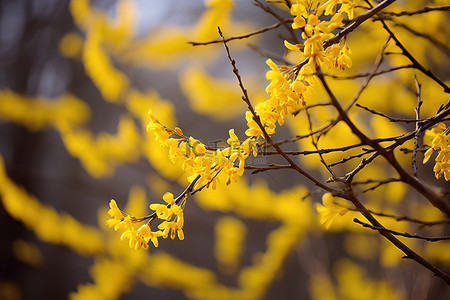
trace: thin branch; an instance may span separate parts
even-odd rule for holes
[[[386,118],[391,122],[398,122],[411,123],[415,123],[417,124],[424,121],[424,119],[414,119],[398,118],[390,117],[384,114],[368,108],[364,106],[357,103],[356,106],[361,108],[373,114]]]
[[[270,14],[277,19],[281,23],[285,20],[273,10],[269,7],[265,5],[258,0],[254,0],[257,6],[264,10],[266,12]],[[285,22],[283,25],[287,30],[290,33],[292,40],[295,44],[299,44],[300,43],[292,27],[291,26],[287,26]]]
[[[417,36],[425,39],[429,41],[431,45],[435,46],[437,48],[443,52],[447,57],[450,57],[450,49],[443,43],[432,36],[428,34],[415,30],[409,26],[405,24],[394,21],[392,21],[394,25],[404,29],[408,31],[415,36]]]
[[[294,65],[283,57],[280,57],[280,56],[262,49],[256,45],[252,44],[248,44],[247,46],[251,49],[256,52],[260,55],[265,58],[271,58],[272,60],[287,66]]]
[[[413,64],[408,64],[410,65],[405,65],[391,68],[374,73],[370,72],[371,73],[364,73],[355,75],[347,76],[340,76],[329,74],[324,73],[324,76],[330,77],[339,80],[349,80],[371,76],[373,77],[388,73],[402,69],[413,68]]]
[[[346,199],[350,200],[366,219],[374,226],[379,228],[379,233],[391,242],[395,246],[400,250],[406,254],[406,258],[409,258],[415,261],[431,271],[437,276],[441,278],[450,286],[450,276],[435,266],[415,252],[399,240],[390,232],[386,230],[382,225],[367,209],[355,195],[351,192],[351,188],[349,185],[349,194]]]
[[[339,161],[330,164],[327,166],[332,167],[341,164],[346,163],[346,162],[356,158],[358,158],[370,153],[374,152],[376,150],[372,150],[364,149],[362,150],[365,152],[357,154],[344,158]]]
[[[379,231],[380,233],[383,232],[388,232],[394,235],[402,236],[408,238],[412,238],[421,239],[433,242],[445,240],[450,240],[450,236],[434,237],[430,237],[414,234],[410,234],[406,232],[404,233],[399,232],[382,227],[372,225],[361,221],[354,217],[353,221],[363,226],[364,227]]]
[[[251,172],[251,174],[255,174],[271,170],[289,169],[293,169],[291,165],[278,165],[274,164],[266,167],[247,166],[243,167],[247,170],[255,170]]]
[[[417,167],[416,158],[417,150],[419,146],[419,135],[420,131],[419,124],[418,121],[415,125],[416,133],[414,137],[414,145],[412,159],[412,165],[414,173],[414,176],[417,177]],[[416,86],[417,105],[415,109],[416,119],[419,120],[420,118],[420,108],[423,102],[422,103],[421,96],[421,85],[418,81],[417,77],[414,74],[414,78]]]
[[[179,204],[184,198],[187,194],[194,194],[193,190],[195,183],[199,180],[201,176],[199,174],[185,189],[183,192],[174,199],[175,204]],[[138,217],[130,216],[133,223],[134,222],[141,222],[146,221],[151,222],[157,217],[156,211],[151,214],[146,216],[137,218]],[[125,217],[127,214],[123,212],[122,213]]]
[[[387,47],[390,40],[390,38],[389,37],[383,46],[378,56],[376,61],[372,67],[370,74],[364,81],[355,95],[350,102],[346,109],[346,113],[349,113],[348,112],[358,100],[362,93],[367,87],[374,76],[374,75],[378,70],[382,63],[384,59],[384,52]]]
[[[237,68],[235,60],[231,56],[230,51],[226,42],[224,41],[223,43],[229,60],[232,66],[233,73],[234,73],[238,81],[239,86],[243,94],[242,98],[247,105],[249,110],[253,116],[253,119],[261,130],[263,134],[265,139],[292,167],[295,170],[311,181],[316,185],[322,188],[327,191],[338,194],[341,192],[331,188],[323,183],[319,181],[307,172],[301,168],[276,144],[273,141],[267,132],[259,117],[254,109],[252,105],[246,89],[243,84],[241,77]],[[221,38],[225,40],[219,26],[218,31]]]
[[[397,172],[402,180],[407,183],[420,193],[432,204],[450,217],[450,206],[431,190],[423,185],[418,179],[407,172],[399,163],[395,157],[393,151],[399,144],[402,138],[397,139],[392,145],[385,149],[377,142],[369,138],[362,132],[355,125],[349,118],[347,114],[327,84],[323,75],[319,70],[318,76],[337,111],[338,111],[341,118],[351,130],[360,140],[364,144],[372,147],[376,152],[376,154],[382,155]],[[440,116],[442,117],[441,113],[440,113],[428,119]],[[445,110],[446,113],[450,114],[450,110]]]
[[[231,37],[226,39],[225,42],[228,42],[234,40],[245,39],[250,37],[256,35],[275,29],[279,27],[285,23],[289,23],[293,21],[291,20],[283,20],[281,23],[281,21],[270,26],[265,27],[253,32],[246,34]],[[194,46],[207,45],[219,43],[220,43],[224,42],[220,39],[216,39],[218,40],[214,40],[206,42],[191,42],[193,41],[187,42],[190,44]]]
[[[401,216],[389,214],[378,212],[368,209],[368,210],[371,214],[376,215],[382,217],[387,217],[395,219],[397,221],[406,221],[420,225],[422,227],[428,227],[445,224],[450,224],[450,218],[433,221],[425,221],[413,218],[406,216]]]
[[[421,9],[413,11],[392,12],[382,12],[382,14],[393,16],[411,16],[424,13],[435,11],[448,11],[450,10],[450,6],[444,6],[440,7],[425,7]]]
[[[401,50],[403,55],[405,56],[411,61],[415,68],[419,70],[437,83],[442,87],[444,88],[444,92],[446,93],[450,93],[450,87],[449,87],[440,79],[432,72],[428,69],[427,69],[415,59],[399,40],[391,30],[390,30],[385,21],[380,18],[378,20],[381,22],[384,28],[389,34],[396,44]]]
[[[370,18],[378,13],[386,7],[396,1],[397,0],[384,0],[376,6],[365,13],[360,15],[351,21],[351,24],[337,34],[333,37],[325,41],[323,45],[325,49],[334,44],[338,43],[343,38],[355,29],[364,22]]]

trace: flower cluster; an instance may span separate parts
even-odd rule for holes
[[[183,170],[188,171],[190,175],[188,179],[190,183],[199,177],[193,188],[197,189],[203,186],[209,187],[211,185],[213,189],[220,180],[218,175],[221,173],[227,175],[225,180],[227,185],[233,181],[237,181],[244,171],[245,160],[252,152],[254,156],[258,155],[256,145],[253,139],[249,138],[241,143],[232,128],[229,132],[230,137],[227,141],[229,147],[222,149],[213,149],[208,147],[198,140],[192,137],[185,136],[180,128],[170,129],[160,123],[153,115],[150,110],[151,120],[146,129],[155,136],[155,140],[161,145],[169,148],[169,158],[175,163],[180,162]]]
[[[425,164],[430,158],[435,151],[440,150],[440,151],[435,160],[436,163],[434,167],[435,176],[438,180],[443,174],[446,181],[450,181],[450,135],[449,137],[450,126],[448,129],[444,123],[438,123],[435,128],[427,131],[426,134],[432,138],[432,144],[431,148],[426,151],[424,157],[423,163]]]
[[[110,227],[114,227],[115,230],[121,229],[125,230],[121,236],[121,240],[129,239],[129,244],[130,248],[134,248],[136,250],[143,249],[147,250],[149,241],[151,240],[155,247],[158,247],[158,242],[157,237],[162,236],[162,232],[152,232],[150,228],[149,224],[145,224],[136,230],[132,223],[143,221],[126,214],[119,210],[115,200],[111,200],[109,206],[110,204],[110,209],[107,213],[112,217],[106,222]]]
[[[272,68],[266,74],[266,78],[271,81],[265,90],[270,96],[268,100],[257,105],[255,111],[268,135],[275,133],[276,121],[281,127],[287,114],[297,111],[300,106],[305,104],[304,96],[309,87],[315,84],[315,73],[318,67],[343,70],[353,65],[350,57],[351,51],[346,44],[342,45],[336,43],[324,49],[324,42],[334,37],[333,30],[343,25],[344,11],[351,20],[354,14],[355,2],[346,0],[330,0],[322,5],[316,1],[307,1],[303,0],[296,4],[292,5],[290,12],[294,17],[292,25],[292,29],[301,29],[304,42],[294,45],[285,40],[285,45],[287,49],[298,52],[298,56],[302,63],[293,67],[277,66],[270,58],[265,62]],[[252,113],[248,111],[246,117],[248,129],[245,134],[255,137],[264,135]],[[333,15],[329,21],[322,21],[318,18],[323,15]],[[340,3],[340,10],[336,12],[336,5]]]
[[[171,239],[174,239],[177,233],[179,239],[182,240],[184,239],[184,234],[182,230],[184,224],[184,220],[183,209],[175,202],[173,194],[168,192],[163,195],[163,198],[167,205],[161,204],[151,204],[149,209],[155,210],[158,218],[164,220],[166,220],[157,227],[162,231],[160,231],[163,238],[167,238],[170,232]],[[186,200],[186,196],[183,200],[184,204]],[[173,219],[174,217],[174,221],[170,221]]]
[[[301,63],[293,67],[279,66],[269,59],[267,60],[270,70],[265,74],[270,83],[266,89],[269,99],[255,106],[255,111],[245,113],[248,127],[245,134],[249,137],[241,143],[233,129],[229,130],[228,148],[218,149],[208,147],[200,141],[191,136],[186,136],[180,128],[172,129],[161,124],[150,109],[150,121],[147,126],[147,131],[151,133],[160,146],[168,148],[169,158],[174,163],[179,163],[182,169],[189,174],[190,190],[182,194],[175,200],[171,193],[166,193],[163,198],[167,204],[153,204],[149,207],[156,212],[145,218],[135,218],[122,213],[117,207],[116,203],[112,199],[108,225],[125,229],[121,239],[129,239],[130,247],[137,249],[147,249],[150,239],[156,247],[158,236],[185,239],[182,229],[184,224],[183,209],[188,193],[199,189],[211,187],[215,189],[217,184],[224,180],[227,185],[238,180],[244,171],[245,161],[250,154],[257,156],[258,136],[275,134],[276,124],[283,125],[286,116],[296,111],[305,104],[305,95],[317,79],[315,73],[318,68],[343,69],[352,65],[350,57],[351,52],[346,44],[335,43],[326,48],[323,43],[335,36],[332,31],[343,25],[344,13],[352,20],[355,3],[349,0],[330,0],[323,4],[318,1],[303,0],[292,6],[290,11],[294,18],[292,28],[302,30],[303,43],[293,45],[285,40],[285,45],[288,50],[297,52]],[[150,229],[151,222],[157,217],[163,221],[158,227],[159,231],[153,233]],[[134,222],[149,221],[137,230],[133,226]],[[333,15],[327,22],[318,19],[323,15]],[[339,10],[335,12],[339,3]]]
[[[128,215],[120,210],[114,200],[110,200],[110,209],[108,212],[111,218],[107,221],[107,225],[116,229],[124,229],[121,240],[129,239],[129,246],[137,250],[142,248],[148,250],[150,240],[156,248],[159,244],[158,237],[166,238],[170,235],[172,240],[177,235],[180,240],[184,239],[183,227],[184,223],[184,217],[183,208],[186,203],[187,194],[182,194],[176,201],[172,193],[168,192],[163,196],[163,200],[168,204],[151,204],[150,209],[154,210],[154,213],[146,217],[138,218]],[[152,223],[157,218],[164,221],[158,225],[158,231],[153,232],[150,227]],[[136,229],[133,223],[139,223],[147,221],[145,224]]]
[[[191,188],[198,189],[210,186],[214,189],[219,181],[219,173],[226,174],[226,185],[237,181],[244,171],[245,161],[250,154],[257,155],[257,148],[254,139],[250,138],[242,142],[238,138],[233,129],[229,131],[228,147],[224,149],[211,149],[195,138],[185,136],[180,128],[171,129],[161,124],[150,111],[151,120],[146,129],[154,135],[156,141],[163,147],[168,147],[170,160],[175,163],[180,162],[183,170],[187,171],[192,175],[187,178],[192,183],[187,190],[175,200],[172,193],[168,192],[164,194],[163,199],[167,204],[151,204],[150,209],[156,211],[147,217],[137,218],[120,211],[115,201],[111,199],[109,214],[111,218],[107,221],[108,225],[116,230],[121,229],[125,230],[120,240],[129,239],[129,246],[137,250],[143,248],[148,249],[149,240],[158,248],[158,237],[166,238],[170,236],[173,240],[177,235],[180,240],[184,239],[183,227],[184,223],[183,209],[186,203],[188,193],[192,191]],[[152,232],[150,228],[152,221],[157,218],[164,221],[158,225],[158,231]],[[144,221],[148,222],[136,230],[133,224]]]

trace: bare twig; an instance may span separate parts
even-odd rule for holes
[[[373,73],[372,72],[368,73],[363,73],[355,75],[347,76],[340,76],[328,74],[324,73],[324,76],[330,77],[339,80],[349,80],[371,76],[373,77],[393,72],[398,70],[410,68],[414,68],[412,64],[408,64],[410,65],[399,66]]]
[[[378,13],[386,7],[396,1],[394,0],[384,0],[376,6],[371,9],[365,13],[360,15],[351,21],[350,25],[348,26],[333,37],[324,42],[324,48],[327,48],[332,45],[337,43],[343,38],[355,29],[364,22],[370,18]]]
[[[367,209],[371,214],[383,217],[393,218],[397,221],[406,221],[417,224],[423,227],[429,227],[433,226],[446,224],[450,224],[450,219],[444,219],[433,221],[425,221],[413,218],[406,216],[401,216],[383,213],[382,212],[378,212],[371,210]]]
[[[266,167],[246,166],[245,165],[245,169],[248,170],[255,170],[251,172],[251,174],[255,174],[267,171],[273,170],[288,169],[292,169],[292,166],[290,165],[278,165],[274,164]]]
[[[259,0],[254,0],[254,1],[258,7],[270,14],[277,19],[280,23],[283,22],[284,19],[273,10],[272,8],[265,5]],[[287,26],[286,22],[285,24],[284,22],[283,25],[290,34],[291,37],[293,42],[296,44],[300,43],[297,37],[297,36],[291,26]]]
[[[248,38],[252,36],[256,35],[275,29],[279,27],[285,23],[289,23],[293,21],[291,20],[283,20],[281,23],[281,21],[270,26],[265,27],[253,32],[246,34],[231,37],[226,39],[225,42],[228,42],[233,40],[244,39]],[[218,40],[214,40],[206,42],[187,42],[190,44],[194,46],[204,45],[208,45],[213,44],[220,43],[224,42],[220,39],[216,39]]]
[[[341,164],[346,163],[346,162],[356,158],[358,158],[370,153],[374,152],[374,150],[363,149],[364,152],[357,154],[344,158],[339,161],[330,164],[327,166],[332,167]]]
[[[450,276],[435,266],[415,252],[399,240],[390,232],[386,230],[382,225],[367,209],[361,202],[354,194],[350,192],[347,199],[355,205],[356,209],[360,211],[363,216],[374,226],[380,228],[379,233],[391,242],[395,246],[400,250],[406,254],[406,257],[415,261],[431,271],[437,276],[441,278],[450,286]]]
[[[399,40],[394,33],[390,30],[385,21],[380,18],[378,20],[381,22],[384,28],[389,34],[396,44],[401,50],[403,55],[405,56],[411,61],[415,68],[419,70],[437,83],[442,87],[444,88],[444,92],[446,93],[450,93],[450,87],[449,87],[440,79],[432,72],[428,69],[427,69],[415,59]]]
[[[423,122],[424,120],[417,119],[413,119],[399,118],[390,117],[384,114],[368,108],[364,106],[357,103],[356,106],[361,108],[373,114],[381,116],[388,119],[391,122],[399,122],[410,123],[414,123],[418,124],[419,122]]]
[[[433,237],[429,237],[415,234],[410,234],[406,232],[404,233],[399,232],[382,227],[372,225],[361,221],[354,217],[353,221],[363,226],[364,227],[379,231],[380,233],[383,232],[388,232],[394,235],[397,235],[409,238],[412,238],[421,239],[433,242],[445,240],[450,240],[450,236]]]
[[[417,167],[416,158],[417,150],[419,146],[419,136],[420,130],[418,121],[415,125],[416,131],[416,133],[414,137],[414,145],[412,159],[412,165],[414,173],[414,176],[417,177]],[[414,78],[416,86],[417,105],[415,109],[416,119],[419,120],[420,116],[420,108],[423,102],[422,103],[421,96],[421,85],[418,81],[417,77],[414,74]]]
[[[424,13],[435,11],[448,11],[450,10],[450,6],[444,6],[440,7],[425,7],[421,9],[413,11],[392,12],[382,12],[382,14],[394,16],[411,16]]]

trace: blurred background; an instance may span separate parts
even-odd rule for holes
[[[231,127],[243,139],[246,126],[244,119],[246,108],[222,45],[192,46],[188,41],[203,42],[218,39],[217,25],[226,37],[249,32],[274,24],[277,20],[250,1],[69,0],[0,0],[0,153],[4,165],[0,181],[0,223],[3,232],[0,245],[0,299],[135,299],[139,297],[170,299],[347,299],[353,292],[356,299],[442,299],[450,294],[442,283],[411,262],[397,264],[402,254],[385,249],[388,245],[374,234],[367,239],[362,236],[363,229],[355,229],[349,238],[342,227],[325,234],[321,231],[313,201],[320,201],[321,194],[306,197],[316,189],[288,171],[245,176],[239,183],[217,192],[205,191],[189,200],[185,212],[185,241],[161,240],[158,248],[136,251],[120,240],[120,233],[105,226],[109,200],[115,198],[120,208],[138,216],[149,214],[148,204],[160,202],[165,192],[180,193],[186,186],[186,176],[179,167],[172,164],[145,131],[149,108],[169,127],[180,126],[186,134],[200,139],[207,145],[224,145]],[[254,103],[263,100],[267,55],[275,60],[284,54],[283,40],[289,33],[281,25],[278,31],[228,43]],[[278,129],[276,138],[281,140],[293,135],[291,127]],[[261,165],[277,162],[275,158],[263,157],[251,163]],[[287,18],[290,14],[280,6],[272,8],[280,17]],[[289,144],[286,150],[297,150],[297,144]],[[316,168],[312,173],[321,176]],[[357,253],[360,247],[365,254]]]

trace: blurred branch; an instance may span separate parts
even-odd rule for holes
[[[254,0],[256,6],[260,7],[261,9],[270,14],[282,23],[284,19],[279,15],[270,7],[265,5],[259,0]],[[291,26],[287,26],[285,22],[283,25],[290,34],[291,37],[295,44],[299,44],[300,42],[297,37],[292,27]]]

